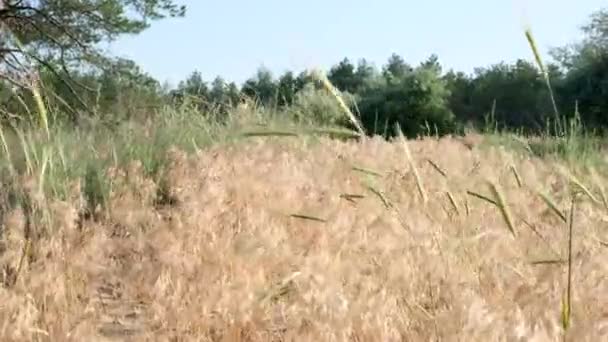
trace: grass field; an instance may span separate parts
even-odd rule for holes
[[[515,136],[493,131],[461,137],[428,137],[416,140],[371,138],[350,139],[346,134],[302,122],[285,131],[286,115],[307,119],[306,107],[279,114],[257,109],[235,109],[221,124],[192,110],[167,108],[148,122],[123,122],[110,127],[93,121],[81,130],[54,124],[41,99],[38,103],[39,127],[0,129],[2,156],[0,163],[0,340],[5,341],[119,341],[123,340],[200,341],[599,341],[608,338],[608,199],[604,142],[561,120],[551,91],[560,138]],[[336,102],[335,117],[344,116],[362,134],[363,128],[326,78],[319,78]],[[530,32],[525,31],[540,68],[544,69]],[[310,136],[311,131],[336,137]]]
[[[514,149],[484,142],[487,137],[472,134],[466,137],[387,142],[379,138],[350,141],[325,138],[281,137],[252,137],[236,140],[174,116],[150,131],[141,127],[112,130],[113,135],[52,132],[50,140],[41,133],[3,134],[11,159],[4,157],[0,213],[3,228],[0,248],[0,340],[5,341],[123,340],[188,341],[264,341],[277,340],[340,341],[508,341],[602,340],[608,336],[608,265],[608,212],[599,151],[593,164],[538,156],[529,148]]]

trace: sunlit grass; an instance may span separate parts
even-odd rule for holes
[[[551,340],[571,334],[599,340],[604,312],[597,304],[607,292],[598,265],[605,265],[604,226],[608,205],[604,191],[605,177],[593,171],[591,177],[571,166],[580,150],[577,132],[567,134],[562,147],[571,160],[549,160],[532,140],[516,141],[527,157],[511,159],[517,152],[464,148],[456,138],[407,141],[398,125],[395,141],[366,139],[363,126],[325,76],[318,74],[317,78],[332,95],[355,130],[275,122],[255,108],[219,123],[194,110],[169,108],[150,123],[128,122],[83,131],[53,123],[40,92],[33,87],[37,125],[0,128],[2,185],[12,196],[0,197],[0,218],[3,226],[0,327],[0,338],[34,340],[40,332],[55,340],[111,335],[183,339],[270,339],[437,340],[448,338],[488,341],[510,338]],[[549,88],[552,88],[530,30],[525,33]],[[567,242],[567,259],[554,246]],[[586,196],[577,203],[570,194],[575,190]],[[564,287],[560,277],[567,260],[567,282]],[[575,211],[585,213],[574,225]],[[561,208],[570,202],[569,215]],[[314,135],[316,144],[305,143]],[[586,251],[577,256],[574,247]]]

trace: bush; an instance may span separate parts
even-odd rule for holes
[[[440,76],[440,68],[423,64],[412,71],[396,76],[389,74],[380,76],[374,81],[368,83],[366,91],[362,92],[359,108],[361,112],[363,123],[367,131],[376,134],[393,132],[392,128],[398,123],[401,127],[404,134],[409,137],[415,137],[425,133],[436,133],[441,135],[453,132],[455,128],[455,117],[448,105],[448,100],[450,93],[445,82]],[[388,126],[388,131],[382,131]]]
[[[335,97],[323,89],[317,89],[314,84],[310,83],[296,94],[292,105],[285,110],[296,120],[301,123],[312,125],[325,126],[329,126],[346,125],[345,113],[340,107]],[[355,104],[355,100],[354,96],[342,91],[341,96],[348,106],[352,108]]]

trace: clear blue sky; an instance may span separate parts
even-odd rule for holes
[[[581,37],[580,27],[592,12],[608,4],[603,0],[428,0],[424,1],[388,0],[315,0],[299,1],[259,0],[255,1],[219,0],[175,0],[189,8],[186,17],[155,22],[152,27],[140,35],[122,38],[111,45],[111,53],[134,59],[145,70],[161,81],[168,81],[174,85],[196,69],[209,81],[219,74],[228,80],[240,83],[254,74],[259,66],[264,65],[276,75],[288,69],[298,71],[311,66],[318,66],[326,69],[346,56],[355,61],[360,58],[366,58],[380,67],[393,52],[400,54],[409,63],[416,64],[435,52],[445,67],[470,72],[477,66],[486,66],[493,63],[531,57],[523,32],[524,23],[530,24],[544,54],[552,46],[561,46]]]

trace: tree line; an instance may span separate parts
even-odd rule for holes
[[[82,2],[76,0],[60,2],[48,1],[35,10],[20,8],[13,4],[28,2],[0,0],[0,18],[7,27],[20,15],[32,22],[40,21],[49,32],[56,32],[60,40],[48,32],[48,38],[14,23],[17,35],[30,44],[28,54],[47,52],[50,57],[35,64],[45,87],[49,104],[74,121],[85,115],[114,116],[121,119],[152,112],[167,105],[189,105],[200,111],[201,115],[223,115],[244,99],[254,99],[258,105],[278,112],[300,107],[323,124],[345,123],[326,112],[332,106],[315,104],[314,98],[323,91],[306,72],[287,71],[277,77],[266,68],[259,68],[254,75],[240,86],[219,76],[212,80],[204,80],[198,71],[193,72],[173,89],[161,83],[143,71],[132,61],[107,57],[96,51],[83,48],[82,44],[91,46],[103,40],[103,34],[139,33],[146,28],[147,20],[184,15],[185,9],[176,5],[170,0],[113,0],[98,8],[84,8]],[[411,65],[401,56],[393,53],[380,68],[364,59],[355,62],[345,57],[327,71],[328,79],[344,96],[360,118],[366,130],[372,134],[390,134],[395,123],[399,123],[407,136],[414,136],[425,133],[440,134],[459,132],[468,126],[476,128],[492,127],[534,134],[545,131],[555,116],[553,103],[544,77],[534,62],[523,59],[510,63],[500,63],[476,69],[470,74],[443,68],[437,55],[432,55],[417,65]],[[601,9],[591,14],[586,25],[582,27],[581,39],[567,46],[554,49],[551,53],[552,61],[546,68],[557,107],[561,115],[569,118],[578,114],[588,130],[603,133],[608,123],[608,10]],[[23,115],[23,102],[33,101],[24,88],[15,90],[14,69],[20,59],[15,54],[16,49],[5,41],[0,47],[0,79],[0,104],[3,118],[13,118]],[[59,15],[67,18],[68,14],[85,16],[80,25],[59,29],[50,17]],[[124,7],[140,11],[143,19],[125,19]],[[12,17],[6,14],[12,3],[13,9]],[[71,37],[70,30],[78,32],[81,36]],[[106,20],[106,25],[95,24],[99,20]],[[92,6],[102,1],[87,1]]]

